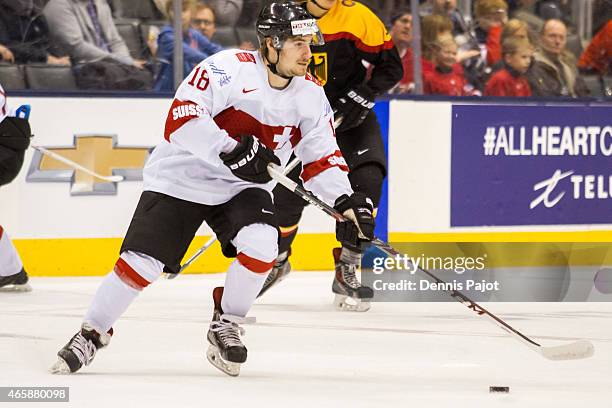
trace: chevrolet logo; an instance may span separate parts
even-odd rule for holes
[[[117,136],[91,135],[75,135],[73,146],[63,147],[46,147],[47,150],[60,155],[103,176],[120,175],[126,180],[142,180],[142,170],[152,147],[117,147]],[[80,170],[76,170],[64,163],[51,157],[44,155],[39,151],[35,151],[26,179],[29,182],[71,182],[70,195],[115,195],[117,190],[116,183],[108,182],[97,178]]]

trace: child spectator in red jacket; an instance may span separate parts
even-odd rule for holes
[[[502,45],[502,52],[504,64],[502,69],[498,70],[489,80],[486,85],[484,93],[485,96],[501,96],[524,97],[532,96],[531,89],[525,75],[529,68],[532,60],[533,52],[533,47],[529,41],[520,38],[510,37],[505,39]]]
[[[436,68],[429,70],[424,70],[423,74],[424,78],[424,93],[451,96],[461,96],[474,95],[464,76],[464,72],[462,66],[457,61],[457,45],[451,34],[440,36],[434,45],[432,55],[432,62]]]

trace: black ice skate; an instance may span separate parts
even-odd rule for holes
[[[257,297],[261,297],[267,290],[281,281],[289,274],[291,270],[291,266],[288,259],[289,255],[289,250],[278,255],[273,268],[268,275],[260,292]]]
[[[244,335],[245,331],[239,324],[250,323],[254,323],[254,318],[246,318],[228,314],[224,314],[221,308],[221,300],[223,293],[223,287],[218,287],[213,290],[214,308],[213,318],[207,335],[207,339],[210,344],[206,354],[209,362],[214,366],[223,372],[231,376],[238,376],[240,372],[240,365],[246,361],[247,357],[247,349],[241,341],[239,336]]]
[[[50,372],[54,374],[69,374],[78,371],[83,365],[87,366],[92,362],[97,351],[109,344],[112,334],[112,327],[107,334],[100,334],[91,327],[85,323],[82,327],[80,331],[76,333],[68,343],[58,352],[58,361],[51,367]]]
[[[19,273],[13,275],[0,277],[0,292],[28,292],[32,290],[30,285],[28,283],[29,278],[27,274],[23,268]]]
[[[334,248],[333,253],[335,264],[335,277],[332,286],[332,290],[335,294],[334,305],[340,310],[364,312],[370,310],[370,301],[373,297],[374,293],[372,288],[362,285],[356,275],[359,263],[346,263],[340,259],[342,248]]]

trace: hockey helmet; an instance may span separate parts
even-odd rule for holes
[[[262,8],[258,17],[256,24],[257,33],[260,45],[264,44],[265,38],[272,38],[274,48],[278,49],[282,48],[284,40],[293,36],[308,35],[313,35],[312,45],[320,45],[324,44],[323,36],[315,20],[299,3],[293,2],[274,2]]]

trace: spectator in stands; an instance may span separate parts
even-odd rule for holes
[[[456,43],[451,35],[447,33],[439,36],[433,45],[432,62],[435,68],[424,72],[424,93],[451,96],[464,96],[473,95],[473,88],[469,86],[464,76],[463,69],[461,65],[457,62],[457,52],[458,48]]]
[[[526,38],[512,37],[508,37],[502,42],[503,67],[496,72],[488,81],[484,93],[485,96],[500,96],[527,97],[531,96],[531,90],[526,75],[531,65],[533,53],[533,45]]]
[[[508,38],[512,37],[521,39],[526,40],[534,44],[535,40],[531,34],[528,24],[525,21],[514,18],[508,21],[504,26],[501,35],[501,40],[502,44]]]
[[[534,12],[534,6],[535,0],[514,0],[515,6],[510,12],[510,16],[514,19],[520,20],[524,22],[535,32],[540,32],[543,25],[544,21],[541,17],[537,16]]]
[[[210,4],[214,9],[216,13],[217,23],[221,26],[235,26],[241,14],[243,6],[243,0],[210,0]]]
[[[555,96],[561,96],[580,97],[589,95],[589,91],[577,70],[575,58],[565,48],[567,37],[567,27],[561,20],[552,19],[545,22],[539,37],[541,49],[535,53],[535,61],[528,74],[533,95],[550,97]]]
[[[49,24],[51,36],[57,46],[69,55],[75,67],[74,71],[77,84],[82,89],[150,89],[151,83],[151,74],[145,68],[145,61],[135,60],[130,56],[127,46],[119,34],[113,21],[109,4],[104,0],[50,0],[44,8],[43,12]]]
[[[449,34],[452,36],[452,22],[448,17],[432,14],[422,18],[421,31],[422,66],[423,73],[434,70],[434,65],[432,61],[433,53],[438,47],[437,43],[440,37]]]
[[[535,13],[544,21],[551,19],[558,19],[563,20],[564,16],[568,16],[570,11],[568,6],[570,6],[568,0],[537,0],[535,7]]]
[[[457,7],[457,0],[431,0],[429,7],[425,7],[421,14],[427,15],[428,14],[435,14],[444,16],[450,18],[453,26],[452,32],[454,37],[461,35],[468,35],[470,29],[463,15]]]
[[[198,1],[195,7],[192,22],[192,28],[197,30],[211,41],[216,29],[216,15],[212,7],[205,3],[200,1]],[[239,46],[240,49],[256,51],[256,47],[249,41],[243,41]]]
[[[11,52],[9,48],[2,44],[0,44],[0,61],[3,62],[13,63],[14,61],[14,56],[12,52]]]
[[[413,50],[412,49],[412,15],[410,7],[406,7],[401,9],[396,13],[391,16],[391,25],[390,34],[401,58],[403,69],[403,76],[401,80],[395,87],[390,90],[390,93],[409,93],[413,90],[414,86]]]
[[[594,36],[591,42],[581,56],[578,65],[580,69],[588,73],[596,73],[603,76],[612,74],[612,20],[609,20],[607,24]]]
[[[216,30],[216,15],[214,11],[211,6],[205,3],[198,1],[195,7],[193,15],[192,23],[192,27],[211,40]]]
[[[208,38],[195,29],[191,28],[192,16],[195,8],[195,4],[194,0],[182,0],[182,15],[181,15],[183,31],[183,78],[191,72],[196,65],[209,56],[223,50],[220,45],[210,42]],[[175,88],[173,82],[174,78],[172,62],[174,50],[174,31],[171,23],[170,23],[162,28],[158,38],[158,57],[162,62],[160,70],[155,82],[154,89],[160,91],[171,91]],[[173,18],[173,0],[167,0],[166,7],[166,11],[171,22]]]
[[[527,23],[521,20],[511,18],[502,30],[501,39],[502,45],[508,38],[513,38],[527,41],[532,44],[532,48],[535,48],[537,41],[531,31],[529,31],[529,27]],[[503,45],[502,48],[502,59],[490,67],[491,71],[488,76],[490,76],[499,70],[505,67],[505,63],[503,57]]]
[[[508,8],[507,3],[503,0],[478,0],[475,6],[475,14],[477,25],[475,32],[477,39],[487,63],[490,66],[501,60],[501,35],[503,28],[507,21],[507,12]]]
[[[35,63],[44,63],[60,65],[70,65],[69,57],[55,57],[50,53],[49,30],[47,22],[40,10],[35,8],[33,0],[0,0],[0,43],[6,44],[10,54],[6,54],[6,60],[20,64]]]
[[[78,64],[91,62],[107,58],[111,58],[127,65],[132,65],[140,67],[144,66],[144,61],[136,61],[132,59],[125,43],[118,33],[113,21],[108,3],[103,0],[50,0],[45,7],[43,12],[48,21],[52,38],[57,44],[68,52],[73,62]]]

